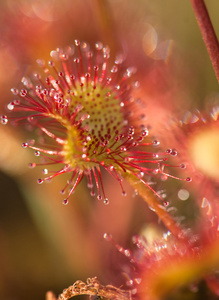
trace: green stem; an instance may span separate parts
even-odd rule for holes
[[[149,189],[142,181],[137,178],[132,174],[128,172],[126,172],[121,174],[123,178],[125,178],[133,187],[143,199],[149,206],[154,211],[164,224],[171,233],[176,237],[180,239],[186,239],[185,232],[166,210],[164,206],[162,206],[160,201],[152,190]]]

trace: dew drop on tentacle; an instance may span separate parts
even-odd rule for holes
[[[20,145],[24,148],[27,148],[28,147],[28,143],[23,143]]]
[[[107,198],[105,198],[104,201],[103,201],[105,205],[108,205],[109,203],[109,199]]]
[[[162,181],[166,181],[168,179],[168,175],[166,174],[161,174],[161,179]]]
[[[39,152],[38,150],[34,152],[35,157],[36,156],[40,156],[40,150]]]
[[[14,109],[14,105],[11,101],[7,106],[7,109],[11,111]]]
[[[4,126],[5,125],[8,123],[8,117],[5,115],[1,115],[1,122]]]
[[[134,283],[132,279],[126,281],[126,285],[129,287],[133,286],[133,282]]]
[[[139,179],[144,177],[144,172],[142,171],[140,171],[137,176]]]
[[[170,152],[171,156],[177,156],[177,153],[176,149],[172,149],[171,154]]]
[[[38,184],[41,184],[45,181],[43,179],[39,178],[37,181]]]
[[[102,51],[103,45],[101,42],[97,42],[95,45],[96,49],[100,51],[101,49]]]
[[[36,163],[29,163],[28,167],[29,165],[29,168],[35,168],[36,167]]]
[[[11,88],[11,91],[13,95],[18,95],[19,94],[19,90],[15,88]]]
[[[42,170],[42,173],[45,175],[49,174],[48,173],[48,168],[47,170],[46,168]]]
[[[157,146],[161,143],[157,140],[154,140],[153,143],[154,146]]]
[[[108,241],[111,241],[112,239],[112,235],[108,233],[104,233],[103,238]]]
[[[69,199],[64,199],[63,202],[64,205],[67,205],[69,201],[67,200]]]
[[[122,197],[123,195],[124,197],[128,195],[127,194],[123,189],[122,193]]]

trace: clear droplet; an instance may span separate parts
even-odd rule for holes
[[[173,156],[177,156],[177,152],[176,149],[172,149],[171,153],[169,153]]]
[[[153,142],[154,143],[152,144],[156,146],[160,144],[161,143],[157,140],[154,140]]]
[[[14,105],[10,102],[7,106],[7,109],[11,111],[14,109]]]
[[[131,251],[129,249],[125,249],[124,252],[124,253],[126,257],[130,257],[131,255]]]
[[[96,49],[98,50],[102,50],[103,46],[104,45],[100,42],[97,42],[95,45]]]
[[[111,73],[116,73],[118,71],[118,67],[114,65],[111,69]]]
[[[8,123],[8,120],[6,116],[2,116],[1,118],[1,122],[4,126],[5,125]]]
[[[161,176],[161,180],[164,181],[165,181],[169,178],[168,177],[166,174],[162,174]]]
[[[143,178],[144,176],[144,172],[142,171],[140,172],[139,172],[137,176],[139,177],[137,178]]]
[[[103,238],[108,241],[111,241],[112,239],[112,235],[108,233],[104,233]]]
[[[108,198],[105,198],[104,200],[104,204],[107,205],[109,204],[109,202]]]
[[[18,95],[19,92],[18,89],[14,88],[12,88],[11,91],[13,95]]]
[[[24,148],[27,148],[28,147],[28,143],[22,143],[22,145],[20,145]]]
[[[45,175],[49,174],[48,173],[48,168],[47,170],[46,168],[42,170],[42,173]]]
[[[128,286],[132,286],[133,284],[133,280],[129,279],[131,280],[126,281],[126,285]]]

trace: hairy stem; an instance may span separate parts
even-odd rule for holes
[[[219,45],[218,40],[216,35],[210,18],[205,4],[203,0],[191,0],[191,2],[201,33],[207,49],[212,63],[215,74],[219,84]]]
[[[140,180],[130,173],[126,172],[121,175],[133,186],[133,187],[138,193],[157,215],[161,220],[170,232],[175,236],[180,239],[186,239],[185,232],[166,210],[164,206],[162,206],[160,201],[154,193]]]

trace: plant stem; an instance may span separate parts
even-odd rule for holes
[[[96,18],[97,23],[98,23],[101,36],[101,40],[110,47],[110,51],[112,55],[116,55],[120,46],[120,45],[117,34],[117,30],[116,30],[114,22],[112,12],[111,14],[111,9],[110,4],[108,0],[95,0],[92,4]]]
[[[207,49],[210,57],[215,74],[219,84],[219,45],[218,40],[216,35],[210,18],[205,4],[203,0],[191,0],[191,2],[201,33]]]
[[[185,240],[186,238],[185,232],[166,210],[164,206],[161,205],[160,201],[157,197],[141,180],[137,178],[132,174],[128,172],[126,172],[121,174],[133,187],[149,206],[154,211],[164,224],[171,233],[177,238]]]

